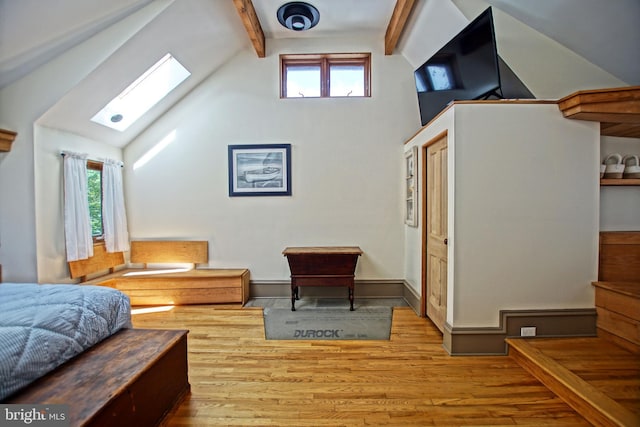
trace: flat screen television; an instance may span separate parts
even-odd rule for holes
[[[466,100],[485,99],[491,97],[501,98],[500,71],[491,8],[489,7],[469,24],[426,62],[414,71],[415,79],[422,125],[426,124],[449,104],[452,100]]]

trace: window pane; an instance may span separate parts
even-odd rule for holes
[[[364,65],[330,65],[330,97],[347,96],[364,96],[364,87],[365,83],[364,78]]]
[[[294,66],[290,65],[286,67],[286,79],[287,83],[286,92],[286,97],[290,98],[297,97],[320,97],[321,90],[320,65],[314,65]]]
[[[442,90],[450,90],[455,89],[454,81],[452,72],[451,67],[447,64],[438,64],[436,65],[428,65],[427,68],[432,84],[433,90],[437,91]]]
[[[94,169],[87,169],[88,187],[88,198],[91,224],[92,232],[92,236],[102,236],[103,232],[102,223],[102,216],[101,171]]]

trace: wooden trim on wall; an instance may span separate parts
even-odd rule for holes
[[[505,339],[511,337],[520,337],[520,327],[536,327],[536,338],[567,337],[592,337],[597,336],[596,323],[597,314],[595,308],[586,309],[530,310],[500,310],[500,323],[498,327],[468,327],[456,328],[446,323],[443,338],[443,345],[450,355],[508,355],[508,350]]]
[[[208,249],[208,241],[164,240],[132,240],[130,250],[130,262],[134,264],[161,263],[176,263],[205,264],[209,262]]]
[[[11,150],[12,144],[16,137],[18,133],[8,130],[4,129],[0,129],[0,152],[8,152]]]
[[[640,86],[627,86],[629,87],[610,88],[578,91],[563,98],[558,101],[558,106],[565,118],[574,119],[601,122],[601,135],[624,137],[640,137]]]

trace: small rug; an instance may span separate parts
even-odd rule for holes
[[[268,340],[389,340],[391,331],[392,307],[357,307],[355,311],[351,311],[347,308],[326,308],[300,309],[294,312],[290,309],[274,308],[264,308],[264,315],[265,335]]]

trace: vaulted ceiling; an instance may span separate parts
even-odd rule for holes
[[[145,10],[152,4],[160,11],[150,22],[130,37],[119,49],[67,94],[41,118],[42,124],[120,146],[125,145],[185,95],[241,50],[251,48],[260,56],[255,40],[256,23],[251,24],[243,13],[248,5],[254,8],[256,21],[264,35],[265,55],[269,55],[269,40],[280,38],[305,37],[346,37],[365,34],[385,42],[385,33],[392,31],[386,38],[387,50],[391,50],[400,36],[404,15],[393,16],[396,5],[406,14],[410,7],[402,8],[406,0],[309,0],[321,12],[320,24],[309,32],[293,32],[282,27],[277,21],[276,12],[283,0],[0,0],[0,89],[9,85],[56,57],[114,24]],[[636,0],[535,0],[484,0],[489,4],[551,38],[630,85],[640,85],[640,62],[638,52],[640,44],[640,27],[636,24],[640,13],[640,2]],[[191,71],[192,76],[125,132],[120,133],[90,122],[89,118],[166,52],[170,52]],[[450,1],[462,8],[467,0],[416,0],[416,8],[422,3]]]

